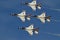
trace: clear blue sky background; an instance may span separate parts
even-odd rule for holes
[[[42,9],[41,10],[37,9],[38,10],[34,11],[29,7],[25,5],[21,5],[21,2],[23,2],[23,3],[27,1],[27,2],[31,2],[33,0],[0,0],[0,40],[60,40],[60,0],[37,0],[37,3],[41,3],[42,7]],[[16,17],[13,17],[9,15],[13,13],[17,13],[17,14],[21,12],[23,11],[21,10],[26,10],[27,14],[29,14],[36,15],[34,14],[38,15],[42,13],[42,12],[46,12],[46,15],[51,15],[53,19],[53,21],[52,19],[50,23],[46,22],[45,24],[41,23],[41,21],[40,20],[35,18],[31,18],[31,20],[30,21],[26,20],[27,21],[23,23],[23,22]],[[18,26],[23,27],[24,26],[28,26],[32,24],[34,24],[34,27],[39,27],[40,29],[39,30],[39,34],[37,35],[33,34],[35,35],[31,36],[28,34],[28,32],[20,30],[20,32],[17,28]],[[58,21],[55,21],[56,20]]]

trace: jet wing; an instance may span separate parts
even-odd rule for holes
[[[28,26],[30,27],[26,27],[26,31],[31,35],[33,35],[33,25]]]
[[[29,6],[34,10],[36,10],[36,6]]]
[[[24,23],[25,21],[26,12],[24,11],[19,14],[18,15],[19,19],[20,18]]]
[[[33,35],[33,30],[25,30],[31,35]]]
[[[45,18],[40,18],[41,22],[45,23]]]
[[[44,23],[45,23],[45,13],[40,14],[42,15],[38,15],[38,19],[42,20],[40,21]]]
[[[29,3],[28,7],[29,6],[34,10],[36,10],[36,0],[34,0],[30,3]]]
[[[17,16],[24,22],[25,22],[25,16]]]

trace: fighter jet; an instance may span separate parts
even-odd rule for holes
[[[41,20],[42,24],[43,22],[44,24],[46,19],[49,23],[50,21],[50,17],[52,16],[47,16],[45,15],[47,14],[43,13],[40,15],[36,15],[32,16],[35,17]]]
[[[32,24],[28,27],[21,27],[23,28],[18,27],[19,30],[23,30],[27,31],[30,35],[33,35],[33,33],[38,34],[38,32],[39,28],[34,28],[33,24]]]
[[[41,4],[40,3],[38,4],[37,5],[36,0],[34,0],[30,3],[27,2],[23,4],[29,6],[35,11],[37,6],[38,9],[41,9]]]
[[[22,20],[24,22],[25,22],[25,18],[27,18],[27,20],[31,20],[30,19],[31,14],[26,15],[26,11],[24,9],[21,13],[17,14],[11,14],[12,16],[16,16]]]

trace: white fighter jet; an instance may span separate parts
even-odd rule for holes
[[[35,12],[36,8],[41,9],[41,4],[37,4],[36,1],[37,0],[34,0],[30,3],[27,2],[23,4],[29,6],[34,10]]]
[[[43,22],[44,24],[46,19],[49,23],[50,21],[50,17],[52,16],[47,16],[45,15],[47,14],[43,13],[40,15],[36,15],[32,16],[35,17],[41,20],[42,24]]]
[[[23,30],[27,31],[30,35],[33,35],[33,33],[38,34],[38,32],[39,28],[34,28],[33,24],[32,24],[28,27],[21,27],[23,28],[18,27],[19,30]]]
[[[26,11],[25,10],[23,11],[19,14],[11,14],[12,16],[16,16],[20,18],[23,22],[25,22],[25,18],[27,18],[27,20],[31,20],[30,19],[31,14],[27,15],[26,16]]]

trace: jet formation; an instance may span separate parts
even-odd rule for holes
[[[37,15],[27,14],[25,10],[24,9],[21,13],[17,14],[11,14],[11,16],[15,16],[19,18],[22,22],[25,22],[26,19],[30,21],[32,16],[32,18],[34,18],[39,19],[42,23],[46,23],[44,22],[46,21],[50,22],[51,16],[46,16],[46,13],[44,12],[39,15]],[[39,32],[38,33],[39,29],[38,27],[36,28],[35,29],[33,24],[27,27],[21,27],[23,28],[19,27],[18,28],[19,30],[23,30],[27,31],[30,35],[33,35],[33,33],[38,34]],[[30,7],[35,11],[36,9],[37,8],[41,10],[42,7],[41,4],[37,4],[36,1],[37,0],[33,0],[33,1],[29,3],[27,2],[23,3],[23,5],[26,5]]]
[[[38,19],[41,20],[42,23],[45,23],[46,19],[49,23],[50,21],[51,16],[46,16],[46,13],[44,12],[40,15],[34,15],[30,14],[26,15],[26,11],[23,11],[19,14],[12,14],[12,16],[16,16],[22,20],[22,22],[25,22],[25,18],[27,18],[27,20],[28,20],[32,19],[29,17],[33,17]]]

